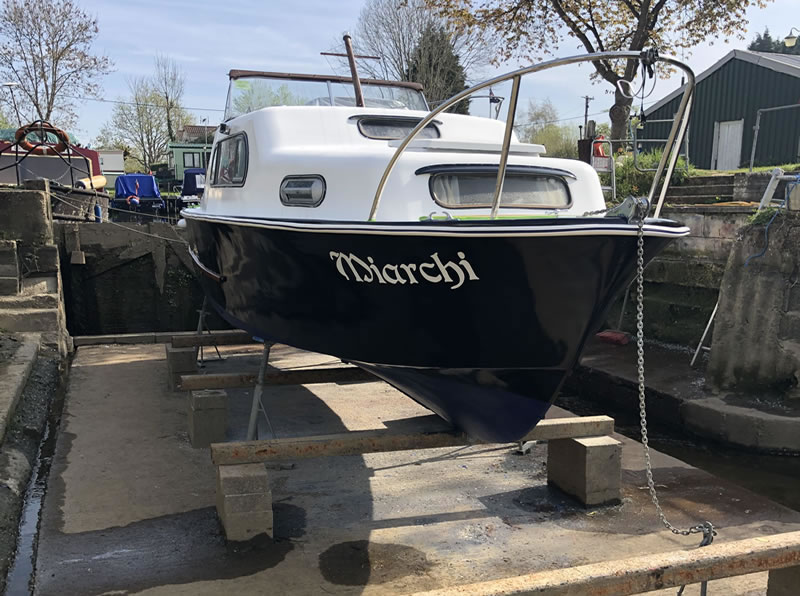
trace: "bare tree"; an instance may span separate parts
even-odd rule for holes
[[[96,142],[98,146],[127,150],[129,159],[146,171],[151,170],[153,165],[162,161],[166,156],[170,139],[167,122],[167,110],[162,98],[155,86],[152,79],[147,77],[138,77],[128,81],[130,97],[116,104],[110,121],[104,125]],[[172,111],[173,125],[182,127],[188,120],[188,115],[181,107],[175,106]]]
[[[70,0],[5,0],[0,11],[0,75],[5,80],[17,83],[21,112],[29,119],[56,120],[55,124],[65,128],[74,124],[76,120],[75,106],[79,96],[96,95],[100,78],[109,72],[111,63],[107,57],[95,55],[90,51],[98,32],[97,21]]]
[[[160,97],[164,105],[168,137],[171,142],[175,140],[177,130],[175,126],[176,111],[180,109],[180,104],[182,100],[185,86],[185,74],[173,59],[158,53],[155,58],[155,72],[153,76],[153,87]]]
[[[482,35],[474,30],[449,24],[427,7],[425,0],[369,0],[361,10],[354,38],[355,46],[358,53],[380,56],[381,61],[359,60],[359,68],[372,77],[399,80],[405,80],[421,37],[424,31],[441,28],[445,31],[459,60],[469,80],[482,68],[488,65],[493,56],[493,48],[483,40]]]

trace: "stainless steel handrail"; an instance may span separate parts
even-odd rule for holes
[[[587,54],[551,60],[519,69],[482,82],[455,95],[440,105],[421,120],[399,145],[389,162],[378,185],[371,208],[368,221],[374,221],[387,180],[400,156],[419,133],[439,114],[476,92],[510,79],[514,79],[508,115],[498,171],[498,178],[492,203],[491,218],[495,219],[499,208],[506,165],[510,148],[511,133],[518,97],[521,77],[529,74],[571,64],[604,60],[627,59],[642,59],[644,52],[621,51]],[[648,195],[650,205],[665,167],[669,176],[671,176],[679,151],[674,151],[675,145],[680,146],[681,140],[685,132],[689,109],[695,88],[695,75],[689,67],[675,58],[668,56],[659,56],[658,61],[680,68],[687,76],[686,88],[652,185]],[[656,217],[660,212],[666,191],[667,183],[662,190],[656,210]]]

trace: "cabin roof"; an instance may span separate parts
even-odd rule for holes
[[[234,69],[229,72],[229,78],[233,80],[246,77],[252,77],[315,81],[328,81],[342,83],[352,83],[352,77],[333,75],[324,75],[259,71]],[[420,91],[423,91],[423,86],[418,83],[406,81],[394,81],[362,78],[361,77],[360,82],[366,84],[392,86],[409,88]]]

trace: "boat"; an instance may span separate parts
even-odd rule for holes
[[[648,216],[660,177],[673,172],[694,86],[694,74],[674,58],[656,58],[684,69],[690,81],[648,200],[628,199],[620,207],[607,211],[598,175],[587,162],[546,157],[544,146],[519,142],[513,131],[513,118],[522,75],[581,61],[635,58],[652,62],[653,53],[610,52],[544,62],[486,81],[429,110],[419,84],[373,80],[345,77],[232,70],[225,119],[216,132],[204,193],[198,208],[183,211],[193,261],[209,301],[227,322],[260,338],[334,356],[373,373],[475,438],[495,443],[520,440],[542,419],[590,336],[601,326],[611,305],[637,274],[637,244],[642,236],[645,265],[672,240],[690,233],[686,226],[658,217],[666,183],[653,217]],[[508,122],[445,112],[460,99],[506,80],[513,81]]]
[[[115,196],[111,203],[111,207],[116,210],[139,211],[157,211],[165,209],[165,203],[161,196],[156,178],[152,174],[134,173],[119,175],[115,181]]]

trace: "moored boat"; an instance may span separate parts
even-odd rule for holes
[[[644,238],[643,263],[653,258],[671,239],[688,234],[688,228],[671,221],[646,217],[646,201],[632,201],[603,215],[605,203],[597,172],[581,161],[545,157],[545,147],[517,142],[510,123],[444,112],[461,97],[502,80],[502,76],[458,95],[430,113],[418,84],[232,70],[226,120],[217,132],[201,207],[183,212],[188,227],[191,252],[210,302],[230,323],[263,338],[342,358],[369,370],[473,436],[489,441],[513,441],[525,435],[544,415],[587,340],[602,322],[611,303],[637,273],[637,244]],[[606,54],[553,61],[504,75],[514,81],[509,121],[513,115],[521,75]],[[678,153],[668,146],[658,173],[670,174]],[[673,146],[682,134],[680,117],[671,136]],[[614,58],[639,57],[634,53],[616,52]]]

